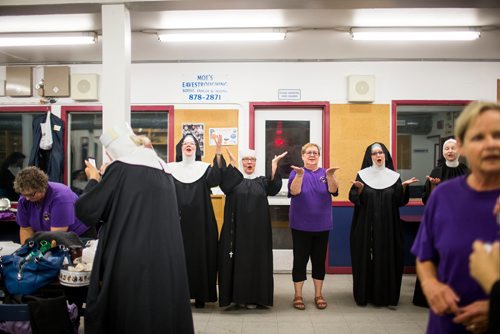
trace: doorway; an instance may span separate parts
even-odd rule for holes
[[[320,166],[327,167],[329,159],[329,102],[285,102],[283,103],[250,103],[250,127],[249,131],[250,137],[249,143],[251,148],[255,149],[257,157],[256,174],[261,175],[269,175],[271,171],[270,167],[271,161],[275,155],[288,151],[287,155],[280,163],[278,171],[282,178],[282,188],[278,195],[269,198],[273,235],[273,258],[274,272],[290,272],[292,267],[293,259],[291,235],[289,227],[288,215],[290,200],[287,196],[288,192],[288,179],[291,169],[290,165],[302,166],[301,153],[301,147],[309,141],[320,145],[323,158],[320,162]]]

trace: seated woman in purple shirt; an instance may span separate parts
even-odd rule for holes
[[[332,196],[338,196],[338,184],[334,174],[338,168],[333,167],[326,170],[319,167],[320,152],[319,145],[312,143],[306,143],[301,150],[304,167],[291,166],[293,170],[290,174],[288,184],[289,196],[291,200],[289,215],[293,246],[293,263],[292,276],[294,284],[295,294],[293,302],[293,307],[299,310],[305,310],[302,294],[303,285],[306,278],[306,266],[310,257],[312,265],[312,275],[315,292],[315,306],[319,309],[325,309],[328,305],[322,294],[322,289],[325,273],[325,263],[329,232],[333,227],[331,206]]]
[[[48,177],[43,171],[36,167],[31,166],[24,169],[15,176],[14,187],[15,191],[21,195],[18,203],[16,220],[20,228],[20,243],[24,244],[25,240],[31,238],[35,232],[46,231],[70,231],[75,233],[81,237],[95,238],[97,235],[94,227],[89,228],[76,218],[74,204],[78,197],[70,188],[63,184],[48,181]]]

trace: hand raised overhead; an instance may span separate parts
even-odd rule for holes
[[[229,148],[226,147],[226,151],[228,155],[230,160],[230,164],[234,166],[235,167],[237,167],[236,159],[232,153],[229,149]]]

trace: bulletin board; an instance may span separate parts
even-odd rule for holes
[[[330,107],[330,167],[337,166],[341,168],[335,173],[339,182],[339,196],[333,199],[338,202],[349,201],[348,197],[351,186],[351,181],[354,181],[361,166],[362,160],[367,146],[377,141],[385,144],[389,151],[391,151],[391,142],[390,144],[391,133],[390,104],[332,104]]]
[[[204,124],[205,154],[202,160],[209,163],[212,163],[215,153],[216,147],[209,145],[209,128],[238,128],[238,109],[175,109],[174,120],[174,145],[176,145],[182,137],[182,124]],[[238,158],[238,145],[232,146],[224,146],[222,152],[227,163],[229,163],[229,158],[226,151],[226,147],[230,150],[237,160]],[[238,144],[240,139],[238,134]]]

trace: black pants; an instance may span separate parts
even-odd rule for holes
[[[292,277],[294,282],[306,281],[306,268],[309,258],[311,259],[312,269],[312,279],[324,280],[325,274],[325,265],[327,245],[328,245],[329,231],[314,232],[310,232],[291,229],[292,233],[293,249],[293,262]]]

